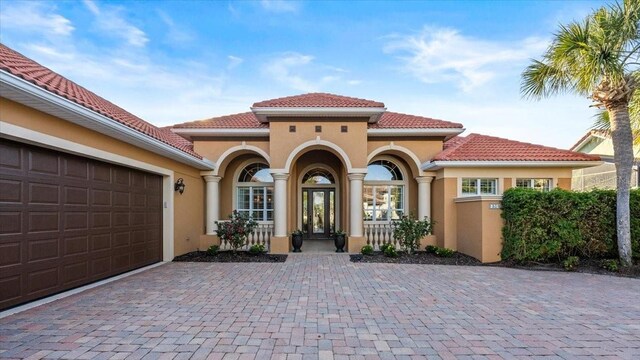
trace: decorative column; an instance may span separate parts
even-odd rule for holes
[[[287,237],[287,181],[289,174],[287,173],[273,173],[272,176],[274,180],[274,237]]]
[[[219,182],[222,178],[220,176],[207,175],[203,176],[206,182],[206,235],[215,235],[216,228],[215,221],[220,221],[219,206],[220,203],[219,198]]]
[[[347,175],[350,182],[350,237],[363,237],[363,181],[365,174],[363,173],[351,173]]]
[[[419,177],[415,177],[418,184],[418,217],[421,221],[426,217],[431,218],[431,183],[434,177],[428,176],[423,176]]]

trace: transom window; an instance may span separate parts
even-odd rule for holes
[[[363,200],[364,220],[374,222],[388,222],[393,220],[400,219],[405,212],[405,184],[403,174],[399,166],[393,162],[388,160],[378,160],[369,164],[367,174],[364,179],[363,194]]]
[[[302,180],[302,184],[321,185],[325,185],[334,184],[335,182],[334,176],[328,171],[320,168],[316,168],[307,172],[304,176]]]
[[[253,163],[246,166],[240,173],[238,180],[236,191],[236,209],[239,213],[247,215],[257,221],[273,221],[273,179],[270,173],[267,165],[260,163]]]
[[[462,178],[462,187],[461,192],[463,196],[484,195],[497,195],[497,179],[493,178]]]
[[[516,179],[516,187],[533,189],[539,191],[546,192],[551,190],[552,179],[546,178],[534,178],[522,179],[518,178],[520,179]]]

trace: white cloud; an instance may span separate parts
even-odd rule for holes
[[[300,4],[298,1],[288,0],[261,0],[260,3],[263,8],[264,9],[271,12],[281,13],[290,12],[296,12],[299,10]]]
[[[344,80],[342,76],[350,71],[338,67],[316,62],[314,56],[292,52],[285,52],[267,60],[262,67],[262,74],[268,78],[295,90],[307,92],[315,92],[323,90],[330,86],[351,85],[355,85],[358,80]]]
[[[433,83],[452,82],[465,91],[470,91],[489,82],[507,69],[517,68],[521,72],[522,64],[530,58],[541,54],[548,44],[547,40],[536,38],[527,38],[521,41],[513,43],[478,39],[462,35],[457,30],[448,28],[424,27],[421,32],[411,35],[392,35],[384,48],[385,53],[396,54],[402,63],[402,69],[426,83]]]
[[[161,10],[157,10],[158,15],[162,21],[166,25],[167,33],[167,41],[176,46],[182,45],[193,42],[194,37],[191,33],[177,24],[175,22],[168,14]]]
[[[228,57],[229,63],[226,68],[230,70],[235,68],[242,64],[244,61],[244,59],[236,56],[230,55]]]
[[[71,35],[75,29],[70,20],[58,14],[54,13],[55,8],[47,5],[46,3],[36,2],[16,2],[14,3],[4,3],[0,12],[0,29],[14,29],[18,28],[28,30],[26,31],[40,33],[46,36],[52,35],[67,36]]]
[[[109,6],[101,9],[93,0],[84,0],[85,5],[91,13],[95,15],[97,28],[104,32],[106,35],[119,37],[125,40],[130,45],[137,47],[144,47],[149,40],[145,32],[127,21],[122,14],[123,9],[119,7]]]

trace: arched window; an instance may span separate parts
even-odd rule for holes
[[[237,179],[236,198],[236,209],[239,213],[243,213],[257,221],[273,221],[273,179],[270,173],[267,165],[260,163],[251,163],[242,169]]]
[[[388,222],[393,220],[400,219],[405,212],[405,183],[403,173],[397,164],[387,159],[372,161],[367,168],[368,172],[364,180],[363,195],[363,200],[364,220],[374,222]]]
[[[324,169],[319,168],[315,168],[307,172],[304,176],[302,180],[302,184],[325,185],[334,184],[335,180],[332,174],[328,171]]]

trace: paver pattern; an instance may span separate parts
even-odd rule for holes
[[[0,319],[0,358],[167,359],[342,359],[479,358],[591,358],[640,359],[640,280],[585,274],[528,271],[503,268],[350,263],[347,255],[290,255],[286,263],[263,264],[170,263],[25,312]]]

